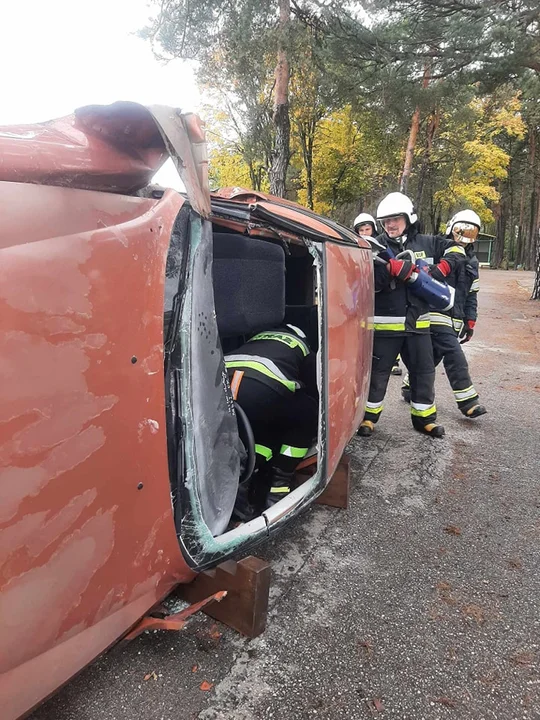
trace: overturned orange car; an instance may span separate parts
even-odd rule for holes
[[[347,229],[287,201],[236,187],[209,193],[205,138],[199,118],[169,108],[117,103],[81,108],[71,116],[44,124],[0,128],[0,689],[4,720],[22,717],[127,632],[179,583],[189,583],[198,572],[253,547],[289,523],[324,490],[361,418],[369,380],[373,294],[371,248]],[[245,336],[285,321],[301,327],[318,353],[319,420],[316,473],[270,509],[240,526],[230,523],[242,469],[241,457],[250,454],[224,369],[224,352],[239,346]],[[170,155],[178,167],[187,193],[152,187],[152,176]]]

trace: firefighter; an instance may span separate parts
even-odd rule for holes
[[[370,236],[374,237],[377,235],[376,222],[373,216],[367,213],[360,213],[355,219],[353,224],[354,230],[357,234],[370,237]],[[402,370],[400,366],[400,355],[398,355],[391,371],[391,375],[402,376]]]
[[[479,403],[479,396],[472,383],[466,358],[461,345],[469,341],[473,335],[477,316],[477,296],[479,289],[478,261],[474,253],[474,244],[481,228],[481,220],[473,210],[463,210],[454,215],[447,225],[446,234],[454,244],[446,250],[443,261],[451,256],[459,259],[450,273],[449,267],[441,267],[433,273],[435,277],[446,270],[446,282],[456,289],[453,310],[430,312],[431,331],[435,365],[442,361],[459,409],[466,418],[476,418],[487,413],[486,408]],[[402,388],[402,393],[405,400],[410,400],[410,389],[406,378]]]
[[[355,218],[353,226],[354,230],[358,235],[371,236],[375,237],[377,235],[377,231],[375,219],[370,214],[366,213],[361,213]]]
[[[234,352],[224,357],[233,396],[246,414],[251,424],[255,440],[257,486],[250,495],[250,502],[269,508],[290,492],[296,466],[304,458],[317,436],[318,418],[318,393],[316,379],[316,356],[310,349],[303,331],[295,326],[288,324],[281,327],[258,333]],[[265,488],[267,493],[264,502],[257,501]]]
[[[371,378],[368,400],[363,421],[358,431],[360,436],[370,436],[381,414],[389,377],[397,356],[401,353],[404,362],[410,370],[411,398],[411,419],[415,429],[430,436],[438,438],[444,436],[444,428],[436,422],[436,408],[434,400],[434,388],[435,368],[429,326],[429,306],[426,300],[413,293],[411,283],[416,266],[411,260],[395,258],[404,250],[411,251],[416,259],[422,259],[431,264],[438,264],[448,243],[444,238],[420,234],[418,228],[418,219],[411,200],[402,193],[394,192],[386,196],[379,205],[377,211],[377,220],[381,222],[384,232],[375,240],[386,249],[386,257],[391,256],[388,262],[374,262],[375,288],[374,341]]]

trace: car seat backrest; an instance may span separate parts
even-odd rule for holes
[[[282,324],[285,314],[285,253],[281,246],[265,241],[230,233],[213,233],[213,274],[214,300],[219,334],[222,338],[247,335]]]

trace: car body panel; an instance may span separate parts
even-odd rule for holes
[[[327,269],[327,310],[329,401],[329,431],[328,476],[332,475],[348,441],[354,434],[362,419],[369,386],[369,371],[372,354],[372,334],[368,330],[372,323],[374,297],[373,292],[373,269],[370,250],[347,248],[328,243],[326,247]]]
[[[167,452],[163,334],[165,266],[173,226],[183,206],[203,226],[211,215],[204,133],[199,118],[162,107],[144,108],[132,102],[82,108],[67,118],[36,125],[0,128],[0,465],[0,692],[5,720],[21,717],[117,640],[177,584],[190,581],[196,574],[182,553],[174,522]],[[327,455],[322,465],[325,484],[358,423],[367,390],[371,353],[372,256],[352,232],[293,203],[242,188],[216,195],[236,209],[247,234],[297,240],[313,236],[333,241],[319,245],[325,302],[321,320],[329,387]],[[186,185],[188,200],[176,192],[139,197],[168,155],[172,156]],[[245,526],[223,542],[213,564],[239,550],[245,551],[260,534]],[[322,490],[321,484],[273,525],[280,528]],[[259,517],[259,526],[271,533],[271,522]]]
[[[284,219],[299,223],[335,241],[348,241],[362,248],[370,249],[370,245],[363,237],[359,236],[351,230],[311,211],[295,202],[280,198],[261,192],[239,187],[226,187],[214,192],[211,196],[249,204],[257,204]]]
[[[205,218],[210,212],[207,151],[202,121],[198,116],[163,106],[146,107],[130,102],[118,102],[105,106],[97,105],[80,108],[73,115],[40,124],[0,127],[0,181],[34,183],[129,194],[147,186],[156,172],[170,155],[185,185],[193,207]]]
[[[94,230],[87,229],[90,220],[82,213],[82,232],[74,232],[78,218],[66,219],[64,214],[80,215],[81,190],[19,185],[22,206],[26,190],[32,195],[41,190],[50,202],[55,193],[59,226],[73,231],[68,235],[38,239],[26,234],[12,234],[12,244],[0,249],[0,348],[2,383],[0,410],[0,501],[1,546],[0,615],[2,619],[0,696],[6,697],[8,687],[28,677],[24,668],[41,654],[63,657],[62,647],[76,633],[81,658],[73,660],[70,675],[90,659],[108,646],[177,583],[193,578],[180,552],[174,528],[168,473],[164,402],[162,337],[164,268],[171,227],[184,198],[171,190],[160,203],[138,198],[139,214],[131,204],[128,221],[108,227],[104,219],[110,211],[110,195],[89,193],[95,219]],[[65,680],[64,662],[57,659],[32,676],[35,695],[46,695]],[[18,214],[20,207],[12,203],[3,212],[4,227],[12,209]],[[100,199],[105,200],[106,212],[99,212]],[[16,706],[5,717],[17,717]],[[100,623],[113,614],[118,619]],[[26,694],[17,699],[26,704]]]

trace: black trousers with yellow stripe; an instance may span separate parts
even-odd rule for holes
[[[318,423],[318,402],[301,389],[294,392],[287,391],[287,395],[274,390],[267,385],[252,378],[243,378],[237,389],[236,399],[246,414],[252,427],[255,438],[258,468],[270,460],[272,466],[287,472],[292,472],[307,452],[317,435]]]
[[[431,337],[428,333],[418,334],[413,333],[390,335],[381,335],[375,330],[370,388],[364,418],[374,423],[378,421],[383,408],[384,399],[391,371],[398,354],[401,354],[403,361],[409,370],[411,393],[411,418],[414,426],[422,427],[436,421],[436,410],[434,398],[435,365]]]
[[[464,414],[480,401],[471,379],[467,360],[454,330],[448,331],[434,331],[432,326],[432,340],[434,359],[436,367],[442,361],[458,407]]]

